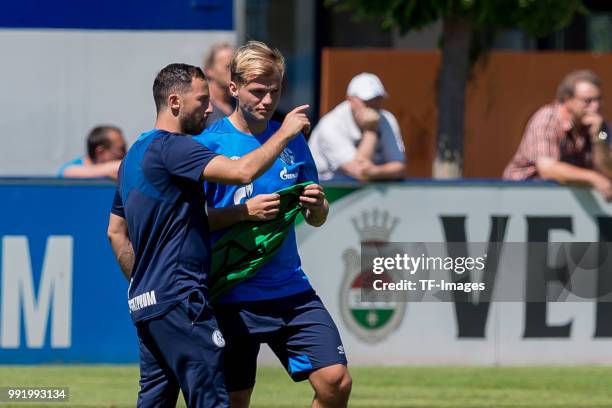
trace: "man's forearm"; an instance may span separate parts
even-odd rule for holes
[[[232,160],[223,156],[218,156],[212,159],[205,168],[201,176],[204,179],[213,182],[227,184],[249,184],[267,170],[271,166],[290,140],[291,136],[287,134],[280,128],[274,135],[260,147],[237,160]]]
[[[66,178],[92,178],[107,177],[117,179],[117,175],[120,164],[119,160],[99,164],[95,164],[87,166],[81,166],[77,165],[66,168],[62,175]]]
[[[406,177],[405,172],[405,166],[404,162],[398,161],[394,161],[388,163],[372,166],[374,167],[368,171],[367,178],[370,180],[385,180],[402,179]]]
[[[246,220],[248,216],[248,212],[245,203],[233,206],[221,208],[208,208],[208,213],[209,227],[211,231],[217,231],[231,226],[239,222]]]
[[[110,238],[111,242],[111,246],[115,255],[117,261],[121,270],[125,277],[129,280],[131,276],[134,264],[135,257],[134,252],[132,245],[127,236],[111,235]]]
[[[578,167],[573,165],[552,159],[541,159],[536,162],[536,166],[539,176],[544,179],[556,181],[562,184],[577,183],[587,184],[591,186],[594,185],[594,179],[598,175],[595,171]]]
[[[280,130],[279,130],[259,148],[242,157],[239,161],[242,161],[242,171],[246,174],[248,179],[246,184],[250,183],[264,173],[274,162],[289,142],[290,138]]]
[[[361,160],[372,161],[375,153],[376,147],[378,140],[378,136],[376,132],[369,130],[364,130],[362,133],[362,137],[357,149],[356,155],[354,160]]]

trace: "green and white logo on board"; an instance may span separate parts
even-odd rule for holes
[[[369,301],[362,301],[362,283],[370,271],[362,270],[360,252],[353,248],[349,248],[342,254],[345,268],[343,280],[340,289],[340,308],[344,322],[351,332],[362,341],[373,344],[382,341],[392,332],[397,329],[405,314],[406,302],[399,301],[382,292],[373,297],[369,297]],[[388,211],[375,210],[363,212],[360,217],[351,219],[362,243],[384,243],[389,242],[390,235],[400,220],[396,217],[391,217]],[[388,275],[383,274],[376,277],[388,282],[393,281]]]

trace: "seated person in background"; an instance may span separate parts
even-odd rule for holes
[[[99,178],[108,177],[116,180],[120,163],[126,153],[126,143],[120,128],[113,126],[96,126],[89,134],[87,140],[87,155],[75,159],[62,165],[58,172],[58,177],[69,178]]]
[[[586,184],[597,190],[606,201],[612,201],[612,159],[608,142],[608,129],[604,122],[600,111],[602,99],[600,80],[592,71],[580,70],[569,73],[562,81],[558,88],[556,101],[540,108],[529,120],[517,152],[503,173],[503,178],[509,180],[523,180],[540,179],[553,180],[563,184],[571,183]]]
[[[229,43],[221,43],[213,45],[204,60],[204,72],[208,80],[210,95],[210,100],[213,111],[209,116],[206,123],[206,127],[231,114],[235,110],[236,102],[229,91],[230,73],[230,63],[234,49]]]
[[[318,124],[313,131],[309,143],[321,180],[327,180],[340,176],[348,176],[360,181],[401,179],[405,177],[405,166],[404,147],[398,123],[393,114],[381,108],[383,100],[387,94],[379,78],[373,74],[363,73],[354,77],[349,84],[347,91],[347,99],[321,118]]]

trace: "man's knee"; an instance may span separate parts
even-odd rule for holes
[[[250,403],[251,393],[252,395],[253,388],[244,390],[231,392],[229,393],[230,399],[230,406],[233,408],[248,408]]]
[[[352,379],[346,366],[341,364],[338,364],[317,370],[311,374],[311,382],[318,396],[325,399],[330,398],[336,400],[347,400],[352,388]]]
[[[342,365],[342,368],[339,373],[335,376],[334,381],[334,388],[337,393],[348,398],[352,388],[352,378],[346,366]]]

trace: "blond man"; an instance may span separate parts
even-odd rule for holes
[[[342,341],[330,315],[310,284],[301,266],[293,226],[280,249],[253,277],[238,284],[224,295],[215,311],[222,331],[226,339],[225,376],[232,407],[248,407],[255,382],[257,356],[262,342],[269,345],[294,381],[309,380],[315,392],[313,407],[346,407],[352,383]],[[234,52],[230,66],[231,73],[230,92],[237,101],[237,107],[230,116],[216,123],[195,139],[213,151],[232,158],[242,157],[267,141],[281,124],[271,120],[279,102],[285,67],[281,53],[260,42],[249,42]],[[314,182],[303,189],[300,199],[306,223],[316,227],[323,225],[327,217],[329,206],[322,187],[318,185],[317,171],[305,138],[299,134],[283,151],[268,170],[253,182],[243,186],[208,184],[206,188],[209,205],[210,228],[222,234],[224,228],[243,220],[265,221],[277,216],[280,200],[275,191],[307,181]],[[308,105],[297,107],[294,111],[303,112]]]

